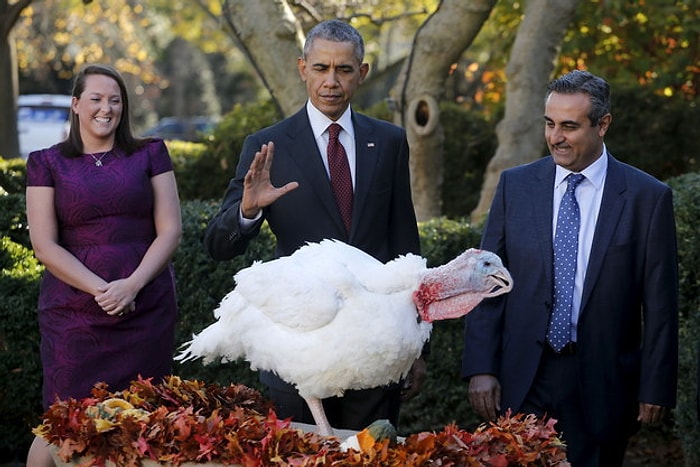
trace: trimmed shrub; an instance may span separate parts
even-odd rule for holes
[[[9,194],[5,195],[0,195],[0,234],[8,237],[13,241],[28,248],[31,248],[26,218],[25,198],[24,194]]]
[[[0,158],[0,195],[11,194],[23,194],[25,189],[26,181],[26,164],[24,160],[19,158],[7,159]]]
[[[700,218],[700,173],[691,173],[668,180],[674,191],[674,204],[677,228],[679,267],[680,299],[679,376],[678,404],[674,414],[676,423],[676,431],[682,442],[686,466],[700,466],[700,424],[698,420],[697,391],[698,375],[698,347],[700,339],[700,230],[697,223]]]
[[[172,162],[181,201],[200,199],[216,199],[222,196],[232,174],[222,168],[222,162],[214,156],[207,145],[203,143],[178,141],[174,140],[166,142]]]
[[[447,424],[454,422],[463,428],[470,428],[478,424],[479,418],[472,410],[468,401],[467,385],[461,380],[461,362],[464,320],[460,319],[434,322],[430,343],[430,354],[426,357],[427,377],[421,392],[418,396],[402,405],[398,429],[403,435],[424,431],[439,431]],[[419,224],[421,240],[421,253],[427,260],[429,267],[435,267],[446,263],[467,249],[479,246],[480,232],[465,222],[460,222],[443,218],[438,218]]]
[[[247,135],[257,130],[270,125],[280,118],[270,100],[246,105],[238,104],[221,120],[210,137],[204,143],[188,143],[172,141],[167,142],[173,163],[181,200],[205,200],[222,198],[230,180],[234,175],[244,140]]]
[[[30,244],[26,221],[25,206],[26,162],[21,159],[6,159],[0,158],[0,236],[8,236],[11,240],[24,246],[30,249]]]
[[[265,224],[260,233],[249,245],[245,254],[228,261],[218,262],[210,258],[205,251],[201,241],[203,231],[209,220],[217,211],[219,202],[189,201],[182,204],[183,224],[183,238],[173,260],[176,274],[179,317],[175,340],[178,346],[188,342],[196,334],[215,321],[213,313],[223,297],[235,287],[233,276],[239,270],[250,265],[256,260],[264,261],[272,258],[274,249],[274,238]],[[257,374],[249,369],[249,365],[243,361],[225,364],[215,363],[205,366],[199,360],[175,364],[174,373],[186,379],[195,379],[227,385],[231,383],[245,384],[251,387],[260,389]]]
[[[606,135],[606,145],[614,156],[651,174],[661,180],[700,170],[698,155],[697,142],[700,138],[700,107],[694,103],[677,96],[670,98],[656,94],[652,90],[635,85],[631,87],[615,87],[612,92],[613,120],[610,130]]]
[[[485,119],[482,113],[472,110],[466,110],[454,103],[442,103],[441,108],[441,120],[445,133],[444,158],[444,178],[442,188],[442,214],[447,217],[457,219],[469,215],[477,205],[479,200],[484,173],[489,161],[496,151],[497,145],[497,140],[493,123]]]
[[[31,250],[3,235],[0,239],[0,314],[0,384],[0,458],[3,453],[13,453],[17,449],[27,448],[32,438],[31,430],[39,421],[39,416],[43,413],[41,399],[42,375],[39,354],[39,333],[36,312],[39,278],[43,269],[35,259]]]
[[[421,241],[421,253],[427,260],[428,267],[435,267],[446,263],[468,248],[478,247],[480,242],[481,231],[473,227],[465,220],[453,220],[442,217],[430,220],[425,222],[419,223],[419,233]]]

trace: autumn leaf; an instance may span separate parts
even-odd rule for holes
[[[94,386],[91,398],[58,400],[46,411],[42,423],[32,431],[56,447],[56,454],[66,462],[77,456],[85,458],[84,466],[103,466],[108,461],[120,466],[137,467],[146,459],[174,466],[187,462],[205,461],[254,467],[274,465],[296,467],[328,465],[400,467],[416,467],[426,465],[459,466],[566,466],[565,446],[557,436],[553,419],[539,419],[532,415],[508,413],[494,422],[481,425],[472,433],[451,424],[438,432],[424,432],[410,435],[402,443],[392,444],[387,440],[363,442],[363,452],[343,451],[338,440],[293,428],[290,419],[279,419],[268,401],[255,390],[242,385],[219,386],[170,376],[157,385],[150,379],[137,378],[125,391],[111,393],[103,382]]]

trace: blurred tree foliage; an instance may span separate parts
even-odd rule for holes
[[[613,90],[613,125],[606,137],[608,148],[616,157],[649,173],[662,180],[700,169],[700,155],[696,143],[700,137],[700,108],[689,104],[682,95],[667,97],[647,88],[621,86]],[[181,199],[220,200],[234,172],[245,137],[257,129],[271,125],[280,118],[271,102],[268,100],[244,105],[236,105],[233,110],[225,115],[209,139],[202,143],[167,142],[173,160]],[[443,216],[453,219],[465,218],[477,204],[484,172],[497,144],[493,121],[481,112],[448,102],[443,102],[440,107],[443,117],[445,132],[445,180],[442,191]],[[360,111],[380,119],[391,120],[391,113],[385,101]],[[547,152],[542,138],[542,156]]]
[[[108,61],[117,64],[122,71],[135,75],[142,86],[165,90],[174,83],[154,65],[175,37],[184,39],[209,57],[221,56],[227,59],[214,61],[213,71],[224,113],[228,111],[227,96],[239,92],[250,98],[260,97],[259,83],[250,74],[250,67],[236,50],[237,43],[222,24],[223,5],[222,1],[156,0],[143,5],[124,1],[83,3],[76,0],[45,0],[26,9],[15,30],[22,87],[43,87],[63,92],[76,67],[87,61]],[[615,82],[625,82],[649,86],[664,96],[679,93],[692,99],[698,92],[700,64],[700,0],[589,0],[581,3],[578,15],[563,43],[557,69],[563,71],[577,67],[587,68]],[[376,74],[402,59],[409,51],[413,34],[438,4],[437,0],[404,2],[396,0],[316,0],[289,3],[305,30],[322,19],[334,17],[351,20],[367,40],[367,58]],[[476,40],[453,69],[446,97],[459,103],[471,105],[495,115],[504,100],[504,67],[525,6],[521,0],[503,0],[498,3]],[[191,64],[192,71],[210,71]],[[144,100],[151,97],[144,89]]]
[[[616,82],[649,87],[659,94],[666,96],[680,95],[693,101],[700,91],[700,0],[593,0],[583,2],[577,21],[572,26],[562,46],[560,64],[563,70],[585,67]]]
[[[234,103],[257,98],[258,86],[235,47],[227,46],[227,39],[209,17],[193,6],[180,10],[184,2],[150,2],[146,5],[135,2],[91,2],[88,6],[74,0],[46,0],[25,9],[16,27],[17,55],[20,78],[20,93],[69,93],[75,72],[86,62],[100,62],[112,64],[123,73],[131,92],[133,121],[137,131],[153,125],[159,116],[217,115],[230,110]],[[159,3],[170,5],[168,12],[158,10]]]

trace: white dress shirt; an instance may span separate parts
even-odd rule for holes
[[[356,156],[354,128],[352,124],[351,111],[350,105],[337,121],[333,121],[312,105],[310,99],[306,105],[307,112],[312,130],[328,176],[330,180],[330,174],[327,153],[327,148],[329,140],[328,127],[333,123],[338,123],[343,129],[339,135],[339,139],[345,150],[347,156],[350,169],[353,186],[355,188],[356,172]]]
[[[576,188],[575,195],[580,211],[580,220],[579,240],[572,308],[572,340],[577,341],[577,328],[584,281],[601,203],[608,164],[607,151],[604,145],[603,152],[599,158],[581,172],[586,177]],[[567,187],[567,183],[565,179],[571,172],[557,165],[556,170],[554,188],[552,230],[553,239],[555,234],[559,207]]]
[[[329,140],[328,127],[333,123],[338,123],[343,129],[339,135],[339,139],[345,150],[350,168],[353,187],[355,187],[356,171],[355,163],[356,159],[354,128],[352,124],[351,111],[350,105],[337,121],[333,121],[312,105],[311,101],[308,100],[306,106],[307,113],[314,136],[323,162],[330,181],[330,172],[328,163],[327,150]],[[248,231],[252,229],[262,216],[262,210],[252,219],[243,218],[242,212],[239,207],[239,223],[243,232]]]

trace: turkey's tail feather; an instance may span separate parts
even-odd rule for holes
[[[235,360],[239,357],[232,355],[231,348],[225,348],[221,345],[226,340],[225,335],[225,331],[221,325],[217,322],[206,328],[199,334],[193,335],[193,339],[186,343],[180,348],[185,347],[175,358],[176,361],[184,362],[197,359],[202,358],[205,365],[214,362],[220,357],[224,362]]]
[[[191,340],[180,347],[180,353],[173,358],[177,361],[184,362],[202,358],[205,365],[213,362],[220,358],[223,363],[234,361],[244,356],[244,351],[239,338],[239,333],[236,325],[235,318],[245,301],[233,291],[224,298],[214,314],[218,320],[194,336]]]

